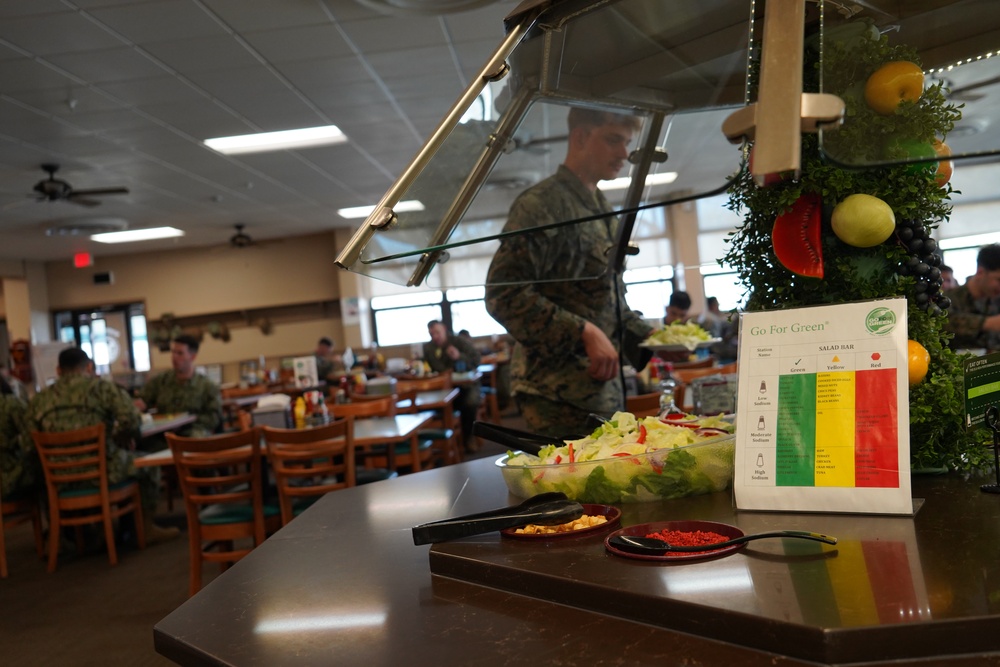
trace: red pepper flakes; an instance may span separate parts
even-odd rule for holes
[[[726,541],[728,538],[720,534],[708,531],[693,531],[664,530],[647,534],[646,537],[662,540],[673,546],[691,546],[710,545]]]

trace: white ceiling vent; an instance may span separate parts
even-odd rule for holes
[[[88,236],[100,233],[119,231],[125,230],[129,226],[123,218],[95,217],[93,218],[81,218],[58,221],[46,230],[46,236]]]

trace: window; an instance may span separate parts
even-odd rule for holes
[[[640,312],[643,318],[649,320],[662,320],[666,313],[666,305],[673,291],[673,268],[669,266],[653,266],[637,269],[627,269],[622,276],[626,286],[626,302],[631,309]]]
[[[466,287],[447,290],[447,306],[450,311],[450,319],[453,331],[457,332],[466,329],[473,337],[503,334],[507,331],[487,312],[484,299],[485,295],[485,287]]]
[[[53,316],[55,328],[60,342],[78,345],[93,361],[98,375],[125,374],[134,371],[149,371],[150,361],[144,304],[136,303],[116,306],[103,306],[99,308],[57,312]]]

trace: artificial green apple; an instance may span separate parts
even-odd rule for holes
[[[832,229],[840,240],[852,246],[866,248],[881,244],[891,236],[895,228],[895,217],[891,207],[879,198],[865,194],[854,194],[847,197],[834,208],[831,218]]]

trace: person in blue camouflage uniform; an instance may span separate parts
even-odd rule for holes
[[[607,417],[624,406],[618,342],[621,337],[626,358],[641,370],[651,355],[637,347],[653,330],[625,304],[621,277],[610,270],[618,223],[617,217],[610,217],[504,238],[492,262],[487,280],[486,309],[517,340],[511,362],[512,387],[527,425],[538,433],[560,437],[577,436],[591,431],[590,412]],[[557,173],[522,193],[512,205],[505,231],[526,230],[546,224],[583,218],[613,210],[597,187],[598,181],[616,178],[628,156],[628,146],[640,123],[636,117],[574,107],[568,114],[569,133],[567,155]]]
[[[206,437],[219,432],[223,421],[221,392],[219,387],[205,376],[195,373],[195,361],[200,343],[195,337],[185,334],[176,337],[171,346],[171,362],[174,369],[156,376],[141,388],[137,405],[141,411],[155,408],[159,414],[190,413],[196,416],[195,422],[179,431],[179,435],[190,437]],[[148,442],[152,439],[143,442],[144,449],[150,450],[158,448]],[[164,441],[158,449],[165,448]]]
[[[946,328],[955,335],[949,344],[955,350],[974,349],[985,349],[989,352],[1000,351],[1000,244],[993,244],[982,247],[977,256],[977,273],[970,277],[966,284],[945,292],[951,300]]]
[[[149,468],[136,472],[132,453],[134,438],[140,431],[141,415],[124,390],[113,383],[93,376],[93,363],[86,353],[78,348],[68,348],[59,353],[57,381],[34,396],[28,404],[27,423],[30,429],[43,432],[62,432],[104,423],[106,436],[107,475],[109,484],[113,485],[131,478],[138,479],[142,501],[147,543],[153,543],[176,537],[179,532],[176,528],[164,529],[151,523],[157,504],[159,488],[158,470]]]
[[[39,460],[31,438],[27,435],[26,422],[27,404],[16,395],[8,382],[0,375],[0,498],[11,499],[31,490],[40,482],[41,476]]]

